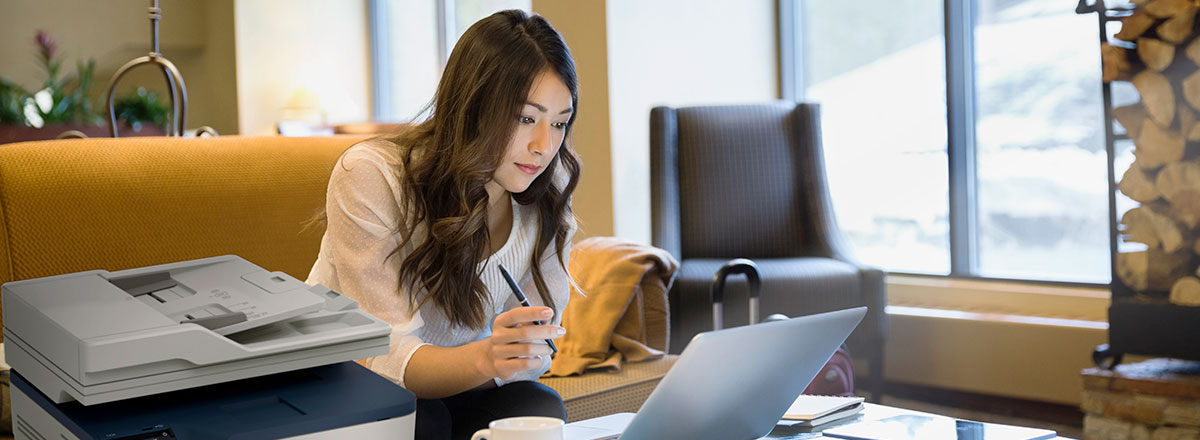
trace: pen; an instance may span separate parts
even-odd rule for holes
[[[519,302],[525,307],[531,307],[531,305],[522,291],[510,273],[502,264],[498,264],[499,269]],[[557,348],[551,339],[545,339],[545,341],[552,350],[552,353],[557,353]],[[534,321],[533,324],[538,325],[543,325],[542,321]]]

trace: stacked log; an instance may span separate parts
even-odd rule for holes
[[[1159,358],[1132,364],[1119,365],[1115,369],[1093,368],[1082,371],[1083,389],[1081,408],[1085,414],[1083,440],[1137,439],[1156,440],[1200,440],[1200,362]]]
[[[1125,241],[1145,244],[1145,250],[1116,254],[1117,276],[1124,285],[1137,292],[1165,293],[1172,303],[1200,307],[1200,187],[1200,41],[1196,17],[1200,9],[1200,0],[1137,0],[1133,13],[1121,20],[1122,26],[1114,41],[1101,45],[1104,82],[1125,81],[1132,83],[1141,98],[1138,103],[1113,109],[1113,116],[1133,141],[1135,161],[1117,183],[1119,191],[1141,205],[1126,212],[1121,219],[1122,237]]]

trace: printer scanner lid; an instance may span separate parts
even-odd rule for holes
[[[83,394],[87,387],[131,380],[141,384],[179,377],[181,371],[292,353],[289,359],[297,359],[296,352],[369,339],[381,340],[385,351],[390,325],[358,309],[356,302],[322,286],[310,286],[282,272],[269,272],[237,256],[230,255],[113,272],[98,270],[6,283],[2,288],[5,337],[21,352],[9,359],[32,358]]]

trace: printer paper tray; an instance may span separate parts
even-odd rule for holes
[[[389,350],[389,336],[385,335],[369,339],[317,347],[199,367],[91,385],[82,385],[31,348],[18,336],[6,331],[7,362],[54,402],[61,403],[77,400],[86,405],[90,405],[231,381],[387,354]]]

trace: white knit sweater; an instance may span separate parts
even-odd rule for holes
[[[505,245],[481,264],[482,279],[491,301],[485,329],[478,330],[453,325],[441,311],[428,302],[414,313],[409,304],[409,292],[399,285],[399,266],[427,235],[426,224],[407,228],[414,236],[399,252],[389,255],[403,240],[395,231],[400,221],[407,218],[401,206],[407,206],[394,163],[398,163],[396,147],[383,140],[368,140],[355,145],[345,152],[334,167],[328,186],[326,209],[328,221],[318,258],[306,280],[307,284],[321,284],[359,302],[361,309],[393,325],[389,354],[367,359],[367,367],[403,386],[404,373],[413,353],[422,345],[430,344],[446,347],[458,346],[490,337],[494,316],[519,305],[496,265],[503,264],[517,280],[532,305],[539,306],[544,304],[533,282],[530,261],[537,238],[538,218],[535,206],[522,206],[513,201],[513,225]],[[543,255],[542,271],[558,311],[565,309],[569,296],[569,277],[560,265],[552,243]],[[550,368],[550,358],[543,357],[543,367],[513,380],[534,380]],[[564,262],[569,254],[569,239],[564,249]],[[553,319],[556,325],[560,322],[561,313]],[[496,378],[497,386],[506,383]]]

